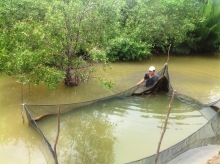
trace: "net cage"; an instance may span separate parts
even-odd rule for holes
[[[60,114],[65,113],[76,109],[81,107],[86,106],[102,101],[109,99],[126,97],[136,95],[141,95],[147,93],[147,94],[157,92],[166,92],[171,95],[173,91],[173,88],[170,82],[167,63],[165,63],[162,69],[156,73],[159,79],[157,83],[150,87],[145,87],[144,84],[139,86],[135,86],[129,89],[114,95],[102,98],[89,101],[74,103],[67,104],[47,105],[40,105],[24,104],[24,109],[29,123],[32,127],[36,129],[41,136],[44,142],[43,148],[42,148],[46,161],[51,164],[55,163],[55,158],[56,154],[50,143],[45,136],[36,122],[45,116],[54,114],[58,114],[58,107],[60,110]],[[167,149],[160,152],[157,164],[164,164],[181,154],[188,150],[209,144],[218,144],[220,135],[219,129],[220,123],[220,114],[218,111],[212,119],[211,119],[200,129],[184,140],[173,146]],[[220,108],[220,100],[215,101],[208,104],[202,104],[193,99],[186,96],[180,94],[176,94],[176,97],[185,103],[189,103],[193,105],[197,105],[210,107],[218,109]],[[130,162],[132,164],[150,164],[154,163],[155,158],[156,154],[148,157],[134,161]]]
[[[177,157],[183,153],[191,149],[197,148],[211,144],[215,145],[219,145],[220,143],[220,111],[218,110],[216,114],[202,127],[191,135],[185,139],[176,144],[171,147],[160,152],[159,155],[158,159],[157,164],[165,164]],[[130,162],[127,164],[152,164],[155,162],[156,154],[153,155],[145,158]],[[220,107],[220,99],[216,101],[208,104],[204,104],[198,103],[198,105],[207,106],[209,106],[215,109],[219,109]],[[183,99],[182,95],[177,95],[177,96],[180,100],[184,100]]]

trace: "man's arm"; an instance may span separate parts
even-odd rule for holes
[[[144,78],[142,80],[141,78],[141,82],[140,80],[136,85],[139,85],[145,81],[147,80]]]

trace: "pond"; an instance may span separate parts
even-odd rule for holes
[[[58,158],[61,163],[68,163],[73,161],[80,163],[95,160],[99,161],[106,160],[106,163],[122,163],[136,160],[155,153],[162,129],[161,129],[167,110],[170,99],[166,94],[154,94],[156,95],[138,97],[134,96],[121,99],[113,99],[91,105],[62,115],[61,120],[61,131],[60,138],[58,142]],[[0,98],[1,115],[0,124],[0,160],[5,163],[46,163],[45,158],[39,147],[43,143],[42,139],[36,131],[27,124],[26,119],[24,125],[21,116],[21,86],[16,83],[14,79],[1,77],[0,82],[1,93]],[[100,76],[115,80],[116,85],[113,90],[106,90],[102,88],[94,81],[79,86],[74,88],[68,88],[61,84],[56,90],[48,91],[43,85],[37,86],[24,86],[24,102],[28,104],[53,104],[78,102],[91,100],[104,97],[118,93],[134,86],[144,75],[150,65],[154,65],[157,70],[161,69],[166,61],[166,56],[162,57],[156,57],[150,60],[137,62],[117,63],[112,64],[112,69],[105,72],[100,71],[96,76]],[[210,102],[219,99],[220,95],[220,59],[217,57],[203,57],[193,56],[175,57],[171,56],[168,64],[172,87],[179,93],[190,96],[204,103]],[[189,106],[175,99],[168,126],[161,149],[164,149],[176,143],[185,138],[204,125],[208,121],[201,114],[198,107]],[[56,116],[48,116],[38,122],[44,133],[53,144],[56,134],[57,126]],[[88,158],[81,158],[86,156]]]
[[[163,128],[164,122],[167,112],[167,104],[169,104],[170,96],[163,94],[157,94],[149,96],[118,98],[103,101],[63,114],[61,118],[61,132],[59,138],[58,149],[59,151],[60,163],[100,163],[111,164],[116,163],[118,164],[133,161],[156,153],[157,147]],[[200,108],[195,106],[188,105],[176,99],[173,104],[172,110],[163,143],[161,149],[164,149],[171,146],[191,134],[205,124],[208,121],[199,113]],[[54,144],[54,139],[56,138],[57,126],[57,116],[51,116],[41,120],[38,124],[43,132],[50,142]]]

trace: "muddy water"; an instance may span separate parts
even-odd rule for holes
[[[156,94],[149,97],[145,96],[139,97],[118,98],[104,101],[66,113],[61,119],[61,129],[59,144],[59,155],[61,163],[100,163],[119,164],[136,160],[155,153],[162,129],[167,110],[167,104],[169,103],[170,97],[165,94]],[[201,108],[191,106],[183,103],[176,99],[172,111],[164,140],[161,148],[162,150],[185,138],[188,135],[192,133],[208,121],[197,111]],[[54,143],[54,139],[56,135],[57,116],[51,116],[39,122],[39,126],[51,143]]]
[[[104,102],[69,113],[62,116],[61,133],[58,148],[59,160],[63,163],[87,163],[92,160],[109,163],[122,163],[142,158],[155,153],[157,144],[161,133],[161,125],[163,121],[167,107],[170,98],[165,95],[155,95],[148,97],[137,97],[120,100],[112,100]],[[16,83],[14,79],[1,77],[0,82],[0,109],[1,113],[0,118],[0,159],[1,163],[46,163],[44,156],[39,147],[42,143],[42,139],[34,129],[28,126],[27,121],[23,124],[21,110],[21,86]],[[60,84],[56,90],[48,91],[43,85],[39,86],[24,86],[24,103],[35,104],[52,104],[67,103],[91,100],[115,94],[133,86],[141,79],[150,65],[154,65],[158,71],[167,60],[167,57],[159,57],[146,61],[123,63],[122,62],[112,64],[112,69],[105,72],[100,71],[95,75],[97,76],[114,80],[116,84],[113,90],[106,90],[100,86],[97,82],[93,81],[87,84],[83,84],[78,87],[72,88],[68,88]],[[173,57],[171,56],[168,63],[171,82],[174,89],[178,92],[192,97],[204,103],[210,102],[220,98],[220,59],[217,57]],[[198,112],[199,109],[184,104],[175,99],[175,105],[171,117],[169,129],[166,133],[163,145],[161,149],[165,149],[186,137],[205,124],[207,120]],[[39,122],[41,127],[51,142],[55,141],[56,127],[56,117],[52,116]]]

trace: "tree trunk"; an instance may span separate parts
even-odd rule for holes
[[[70,67],[69,66],[66,70],[66,74],[65,81],[64,82],[66,86],[74,86],[78,85],[79,81],[79,79],[77,75],[73,74],[71,74],[71,72],[72,68]]]

